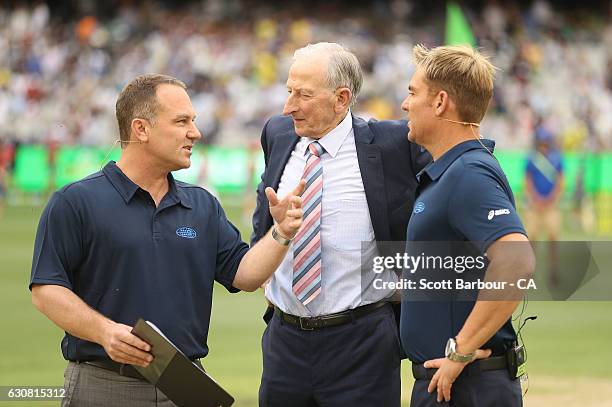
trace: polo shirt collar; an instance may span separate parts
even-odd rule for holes
[[[103,172],[109,181],[119,193],[128,205],[140,187],[125,175],[117,165],[115,161],[111,161],[103,167]],[[183,189],[177,185],[171,172],[168,176],[169,187],[168,194],[173,201],[178,201],[185,207],[191,209],[192,205],[191,201]]]
[[[481,139],[477,140],[471,140],[465,141],[453,147],[436,160],[428,164],[417,176],[419,179],[425,171],[432,181],[437,180],[450,166],[455,160],[468,151],[476,149],[483,149],[484,152],[483,144],[492,154],[495,146],[495,141],[488,139]]]
[[[174,189],[175,193],[179,200],[182,206],[189,209],[193,209],[193,204],[189,196],[186,192],[184,188],[177,184],[173,177],[172,173],[170,173],[168,178],[170,187]]]
[[[119,193],[125,201],[127,205],[129,203],[139,188],[140,187],[136,184],[125,175],[117,165],[115,161],[111,161],[107,163],[103,169],[103,172],[109,181]]]
[[[308,138],[308,143],[300,143],[299,148],[302,151],[298,151],[304,155],[309,144],[313,141],[317,141],[332,158],[335,158],[340,148],[352,129],[352,116],[349,109],[344,119],[340,123],[340,124],[318,140]]]

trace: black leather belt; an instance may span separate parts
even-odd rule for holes
[[[387,302],[382,301],[366,305],[342,312],[316,317],[301,317],[285,313],[276,306],[274,308],[274,314],[278,316],[282,322],[295,326],[302,330],[314,330],[346,324],[371,313],[387,304]]]
[[[495,356],[484,359],[479,359],[472,362],[465,367],[462,373],[468,375],[468,376],[476,374],[482,371],[498,370],[507,369],[507,361],[505,356]],[[425,368],[423,364],[418,364],[412,363],[412,372],[415,379],[420,380],[431,380],[438,369],[436,368]]]
[[[132,365],[119,363],[111,360],[95,360],[89,361],[81,362],[89,365],[101,368],[107,370],[112,371],[122,376],[134,378],[142,380],[146,380]],[[202,365],[199,359],[193,360],[193,362],[203,369]]]
[[[128,364],[123,364],[110,360],[95,360],[93,361],[89,361],[81,362],[86,364],[114,372],[122,376],[134,378],[142,380],[146,380],[132,365]]]

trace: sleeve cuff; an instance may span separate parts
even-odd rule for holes
[[[508,234],[515,233],[519,233],[527,236],[526,232],[523,228],[515,227],[509,227],[496,232],[482,242],[480,249],[483,253],[486,252],[491,245],[500,238]]]
[[[60,280],[48,279],[42,279],[36,278],[30,282],[29,287],[28,287],[30,291],[32,290],[32,286],[35,285],[57,285],[62,286],[72,291],[73,291],[71,284],[65,281]]]

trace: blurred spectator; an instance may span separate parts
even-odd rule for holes
[[[7,191],[8,175],[12,168],[13,156],[13,146],[7,143],[3,143],[0,139],[0,220],[3,216],[4,212],[4,208],[6,200]]]
[[[7,184],[7,171],[5,167],[0,166],[0,219],[2,219],[4,214],[5,200],[6,202],[7,187],[6,182]]]
[[[541,238],[549,241],[549,277],[551,285],[556,286],[558,282],[558,263],[557,242],[561,229],[561,213],[559,209],[559,203],[564,187],[564,177],[561,153],[555,146],[554,136],[545,126],[540,118],[535,128],[535,150],[530,154],[526,168],[526,186],[525,190],[528,208],[526,219],[526,226],[530,240],[536,241]]]
[[[574,193],[572,194],[571,211],[572,221],[570,225],[575,231],[586,233],[590,235],[594,233],[595,229],[595,210],[591,196],[586,192],[586,164],[587,158],[584,156],[579,159],[578,169],[575,176],[575,184]]]

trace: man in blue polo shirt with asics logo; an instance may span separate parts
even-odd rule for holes
[[[533,270],[533,256],[522,224],[515,209],[513,196],[505,176],[493,155],[494,142],[479,138],[477,129],[492,96],[494,67],[481,55],[470,47],[458,46],[428,49],[420,45],[413,48],[417,69],[410,82],[409,95],[401,106],[409,115],[409,139],[426,148],[435,160],[420,173],[414,208],[407,230],[407,255],[418,256],[412,245],[422,242],[449,242],[465,246],[472,254],[486,256],[490,262],[486,274],[510,270],[516,278],[529,276]],[[419,407],[445,405],[491,407],[513,407],[522,405],[520,385],[516,377],[510,377],[506,357],[517,338],[509,319],[519,302],[517,297],[493,301],[457,300],[461,294],[457,290],[432,301],[411,301],[409,297],[402,301],[401,325],[400,330],[403,347],[411,361],[415,382],[410,406]],[[518,250],[508,250],[505,242],[522,243]]]

